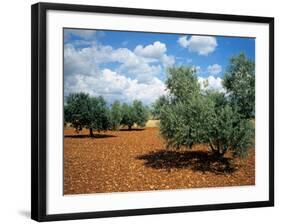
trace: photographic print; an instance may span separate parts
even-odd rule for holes
[[[274,206],[274,18],[264,17],[130,8],[48,3],[32,4],[31,93],[32,116],[31,201],[31,218],[38,221],[49,221],[186,212]]]
[[[64,97],[63,184],[63,195],[145,191],[168,190],[198,188],[206,188],[255,185],[255,37],[242,37],[205,35],[144,32],[73,28],[63,28],[63,91]]]

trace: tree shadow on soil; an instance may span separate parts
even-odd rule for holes
[[[181,169],[192,169],[193,171],[210,172],[217,174],[229,174],[234,172],[238,169],[234,167],[231,158],[220,158],[216,157],[209,152],[203,151],[185,151],[183,152],[167,150],[163,150],[155,152],[150,152],[146,154],[136,157],[136,159],[143,160],[145,161],[144,165],[151,168],[158,169],[164,169],[170,172],[172,168]]]
[[[118,131],[143,131],[146,129],[144,128],[134,128],[130,129],[121,129]]]
[[[68,135],[64,135],[65,138],[107,138],[116,137],[118,136],[107,134],[95,133],[93,137],[92,137],[88,134],[84,134]]]

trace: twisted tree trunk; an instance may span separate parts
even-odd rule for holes
[[[212,151],[214,155],[214,156],[219,158],[223,157],[227,150],[227,147],[221,147],[218,141],[216,145],[215,143],[215,147],[212,143],[209,144]]]
[[[90,137],[94,137],[93,130],[92,128],[89,128],[89,131]]]

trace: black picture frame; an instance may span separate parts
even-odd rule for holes
[[[32,142],[31,165],[31,172],[32,176],[31,185],[31,218],[37,221],[44,221],[67,220],[93,218],[139,215],[171,213],[201,211],[261,207],[274,206],[274,18],[266,17],[261,17],[202,13],[175,11],[171,11],[144,9],[95,6],[67,4],[45,3],[32,4],[32,14],[31,21],[32,29],[31,33],[32,39],[31,57],[32,61],[31,70],[32,75],[31,92],[32,99],[31,112]],[[98,12],[103,13],[150,16],[159,17],[203,19],[208,20],[245,22],[263,23],[269,25],[269,134],[269,200],[265,201],[234,203],[200,205],[192,206],[166,207],[137,209],[91,212],[60,214],[47,215],[46,210],[46,157],[46,130],[47,126],[46,117],[46,111],[47,107],[46,102],[46,26],[46,14],[48,10],[57,10],[94,13]]]

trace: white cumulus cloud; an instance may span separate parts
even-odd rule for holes
[[[69,83],[69,76],[66,80],[65,85],[65,91],[66,95],[72,92],[86,92],[94,96],[103,96],[107,102],[111,103],[115,100],[126,102],[131,102],[136,99],[140,100],[146,104],[150,104],[154,102],[158,97],[166,93],[165,85],[162,81],[155,77],[151,81],[147,83],[139,83],[138,80],[129,78],[123,75],[109,69],[104,69],[99,76],[88,76],[77,74],[71,77],[71,81]]]
[[[222,84],[222,80],[223,81],[220,77],[215,77],[211,75],[207,77],[198,77],[198,81],[202,90],[214,90],[220,92],[225,92],[225,90]]]
[[[82,48],[78,48],[74,45],[70,43],[64,44],[64,92],[65,96],[73,92],[86,92],[94,96],[102,96],[110,103],[116,100],[123,102],[131,102],[135,99],[141,100],[146,104],[150,104],[156,100],[159,96],[165,94],[165,84],[160,78],[163,74],[166,64],[173,63],[170,56],[166,54],[166,46],[159,42],[139,48],[138,53],[127,48],[114,48],[109,45],[103,45],[93,41],[89,46]],[[152,51],[154,48],[158,48],[158,53]]]
[[[187,48],[189,43],[187,39],[187,36],[183,36],[179,38],[177,42],[178,42],[179,45],[185,48]]]
[[[189,38],[187,36],[183,36],[178,39],[178,44],[183,47],[188,49],[191,52],[195,52],[199,54],[199,55],[203,55],[206,56],[214,51],[218,45],[215,37],[205,36],[198,36],[194,35]]]
[[[212,64],[214,65],[209,65],[207,68],[207,72],[208,72],[212,75],[216,75],[220,73],[222,70],[222,66],[218,64]]]
[[[161,41],[156,41],[152,44],[150,44],[146,46],[140,45],[136,46],[135,50],[134,48],[134,52],[137,56],[141,56],[147,58],[155,59],[161,61],[165,67],[173,65],[175,62],[175,58],[172,56],[168,56],[166,53],[167,49],[165,44],[160,42]]]
[[[101,66],[107,63],[118,63],[116,70],[132,78],[136,78],[140,82],[147,82],[151,80],[154,76],[158,76],[162,71],[164,66],[164,62],[160,61],[155,65],[155,61],[136,55],[134,52],[127,48],[119,48],[115,49],[110,46],[93,43],[91,46],[80,49],[76,48],[70,44],[65,44],[64,51],[64,74],[67,76],[73,74],[97,75]],[[166,60],[165,54],[162,60]]]
[[[164,53],[165,53],[167,49],[165,44],[160,42],[161,41],[155,41],[154,43],[146,46],[139,45],[137,46],[136,47],[134,51],[136,54],[141,56],[155,58],[161,58]]]

